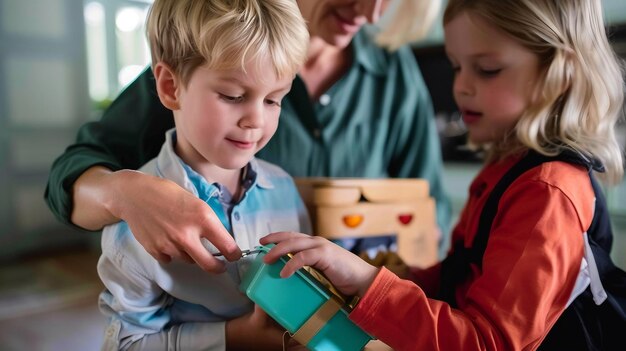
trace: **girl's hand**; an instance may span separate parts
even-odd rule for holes
[[[304,266],[311,266],[322,272],[327,279],[343,294],[363,296],[372,283],[378,272],[378,268],[374,267],[350,252],[322,237],[290,232],[276,232],[259,239],[261,244],[276,243],[276,246],[269,251],[264,258],[264,263],[273,263],[282,256],[290,253],[294,255],[286,264],[281,273],[281,277],[285,278],[291,276],[295,271]]]

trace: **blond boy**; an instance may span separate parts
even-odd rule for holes
[[[158,156],[139,170],[163,179],[164,187],[173,182],[209,204],[242,249],[253,248],[262,236],[275,231],[310,231],[309,219],[292,179],[282,169],[253,157],[276,132],[282,99],[290,89],[294,77],[305,57],[308,43],[308,33],[295,0],[156,0],[150,9],[147,28],[158,95],[163,105],[173,111],[176,128],[167,132],[165,142]],[[280,343],[281,330],[259,312],[245,295],[237,289],[251,256],[226,264],[224,274],[210,275],[197,266],[178,261],[163,264],[152,257],[134,237],[133,230],[124,221],[104,228],[102,239],[102,255],[98,264],[98,272],[106,288],[100,296],[100,308],[109,318],[103,349],[110,350],[201,350],[274,347]],[[182,198],[175,216],[194,216],[185,211],[185,202]],[[206,240],[203,245],[210,251],[217,250]]]

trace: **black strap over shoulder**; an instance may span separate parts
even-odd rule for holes
[[[455,287],[469,277],[470,263],[482,267],[482,260],[487,244],[493,221],[497,212],[500,199],[508,187],[523,173],[545,162],[560,160],[571,163],[584,165],[588,170],[595,169],[604,171],[599,163],[588,160],[573,152],[564,152],[556,156],[546,156],[531,150],[500,179],[489,195],[481,214],[477,231],[472,247],[468,248],[464,246],[463,242],[453,243],[454,249],[453,254],[448,256],[442,263],[441,285],[438,297],[456,308]]]
[[[614,346],[622,344],[622,335],[626,330],[626,272],[615,266],[610,257],[613,235],[608,211],[602,189],[591,171],[604,172],[602,165],[595,160],[586,158],[574,152],[564,152],[556,156],[545,156],[531,150],[501,178],[490,194],[482,211],[475,240],[470,248],[464,247],[463,242],[455,243],[454,252],[443,261],[442,267],[440,292],[438,298],[449,303],[453,307],[457,307],[455,293],[456,287],[468,278],[471,263],[481,267],[493,221],[497,212],[500,199],[508,187],[523,173],[545,162],[560,161],[582,165],[587,168],[596,198],[596,203],[593,220],[587,232],[589,242],[599,273],[603,285],[608,297],[600,306],[596,306],[589,288],[574,300],[559,319],[538,350],[612,350]]]
[[[596,161],[584,158],[580,155],[573,152],[567,151],[555,156],[546,156],[531,150],[502,177],[492,191],[482,211],[478,227],[477,234],[474,240],[469,256],[472,263],[482,266],[482,260],[487,244],[493,221],[498,208],[500,199],[508,187],[521,175],[527,171],[546,162],[555,161],[561,161],[585,166],[590,173],[596,195],[602,195],[601,188],[591,173],[592,169],[603,173],[604,170],[601,164]],[[604,205],[606,201],[599,201]]]

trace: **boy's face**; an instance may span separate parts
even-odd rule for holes
[[[531,101],[538,77],[539,67],[539,60],[537,56],[504,33],[491,26],[477,16],[471,16],[463,11],[444,26],[446,52],[455,71],[453,94],[469,133],[469,139],[476,144],[488,143],[501,140],[515,125]]]
[[[180,105],[178,110],[174,111],[177,133],[176,152],[191,166],[199,172],[239,169],[246,165],[257,152],[264,147],[276,130],[279,118],[281,101],[290,89],[293,77],[277,78],[270,62],[263,62],[262,65],[247,64],[245,74],[242,70],[222,71],[214,70],[201,66],[194,71],[187,86],[177,92]]]

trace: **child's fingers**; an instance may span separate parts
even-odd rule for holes
[[[316,240],[312,240],[313,237],[308,236],[292,236],[281,241],[277,242],[277,244],[273,247],[270,250],[264,257],[264,262],[269,263],[273,263],[281,257],[287,254],[294,254],[304,250],[310,249],[318,244]]]
[[[296,237],[303,236],[308,237],[309,235],[293,232],[274,232],[276,233],[271,233],[265,236],[260,239],[260,244],[265,245],[271,243],[276,243]]]
[[[323,250],[318,247],[314,247],[309,249],[297,252],[289,261],[288,260],[280,273],[280,277],[286,278],[290,276],[296,272],[296,271],[304,266],[310,266],[320,268],[317,265],[322,255]]]

